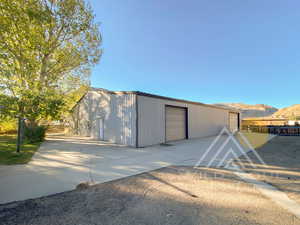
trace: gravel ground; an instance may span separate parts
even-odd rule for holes
[[[110,182],[92,186],[84,190],[76,190],[41,198],[0,205],[0,225],[16,224],[21,225],[90,225],[139,225],[143,224],[152,225],[175,225],[179,224],[192,225],[276,225],[280,224],[289,225],[300,225],[300,220],[283,209],[277,206],[260,194],[258,190],[245,183],[230,172],[226,170],[183,167],[169,167]]]
[[[262,165],[253,154],[249,154],[252,161],[256,163],[256,168],[251,168],[248,163],[244,163],[244,166],[247,167],[247,171],[255,174],[256,179],[263,181],[272,185],[285,192],[292,199],[296,201],[300,204],[300,137],[290,136],[277,136],[271,140],[271,141],[257,149],[257,152],[267,165]]]

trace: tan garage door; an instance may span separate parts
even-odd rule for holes
[[[238,113],[229,113],[229,127],[231,132],[233,133],[237,131],[238,131],[239,118]]]
[[[165,111],[166,109],[166,121],[165,119],[166,125],[166,141],[172,141],[186,139],[186,108],[182,108],[169,106],[166,106]]]

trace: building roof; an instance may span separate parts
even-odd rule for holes
[[[220,109],[229,110],[227,111],[235,112],[239,113],[240,111],[236,109],[231,107],[219,106],[192,101],[188,100],[180,99],[169,97],[153,94],[148,93],[144,92],[136,91],[113,91],[101,88],[93,88],[93,87],[89,90],[98,92],[104,92],[112,94],[135,94],[139,96],[143,96],[148,97],[160,99],[174,101],[190,104],[200,105],[213,108]]]

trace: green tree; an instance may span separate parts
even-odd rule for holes
[[[58,119],[75,98],[73,93],[89,85],[89,81],[90,69],[99,61],[101,54],[101,36],[97,25],[94,21],[94,16],[91,7],[82,0],[0,0],[0,95],[0,101],[6,105],[11,105],[4,112],[13,117],[16,113],[24,117],[28,118],[33,125],[42,119]]]

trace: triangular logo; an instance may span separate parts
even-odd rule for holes
[[[245,136],[240,132],[238,134],[246,145],[246,148],[242,146],[237,140],[233,134],[225,127],[224,127],[219,134],[213,141],[195,165],[195,167],[201,166],[208,167],[216,167],[229,168],[236,167],[238,163],[243,169],[243,163],[241,163],[240,156],[244,156],[247,162],[252,168],[256,168],[256,164],[250,159],[247,153],[252,152],[256,158],[259,163],[265,165],[265,163],[249,142]]]

